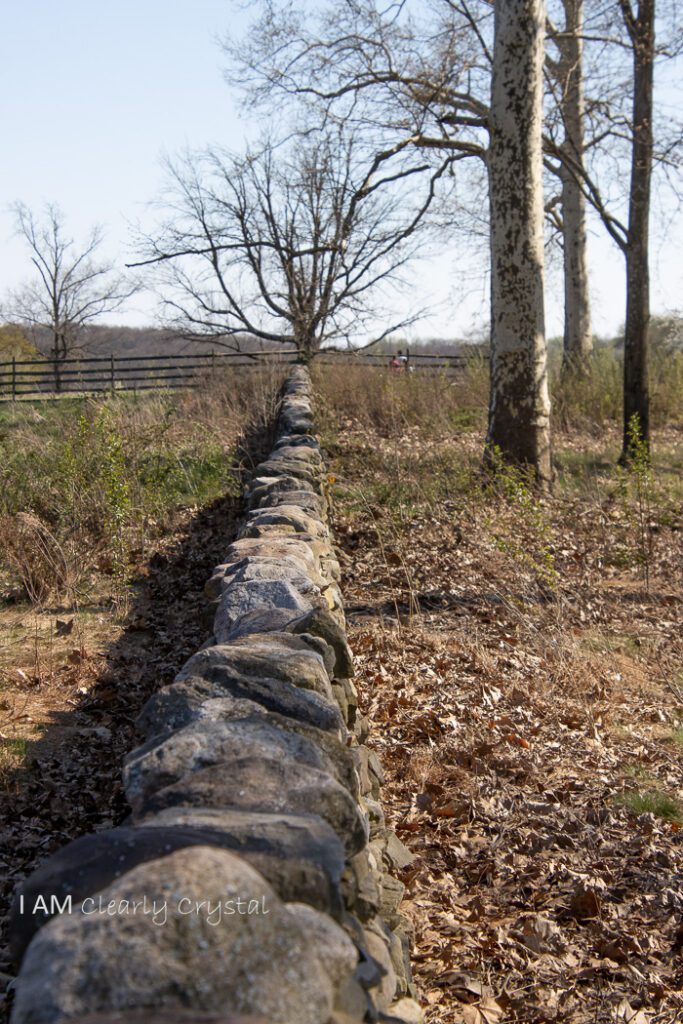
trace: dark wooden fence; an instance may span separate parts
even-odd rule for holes
[[[163,388],[192,388],[216,373],[270,365],[287,365],[296,362],[296,355],[293,351],[269,350],[256,353],[219,352],[204,354],[181,354],[170,357],[164,355],[75,357],[59,360],[37,359],[14,359],[0,363],[0,401],[106,392],[138,391]],[[450,374],[459,373],[472,356],[467,354],[449,355],[410,353],[406,368]],[[323,365],[353,364],[369,367],[390,367],[392,357],[386,354],[342,352],[326,350],[319,354],[316,361]]]
[[[14,400],[26,397],[44,397],[112,391],[138,391],[163,388],[182,388],[193,387],[220,369],[254,366],[278,363],[287,364],[295,361],[295,354],[279,351],[249,355],[238,353],[178,354],[171,357],[161,355],[137,356],[106,356],[43,360],[14,359],[0,363],[0,398]]]
[[[453,375],[461,372],[467,366],[478,360],[488,361],[488,354],[473,349],[457,354],[442,354],[426,353],[404,350],[406,361],[403,365],[402,369],[437,372]],[[386,353],[352,352],[328,350],[322,350],[316,358],[316,365],[338,365],[342,363],[389,368],[391,368],[393,356]]]

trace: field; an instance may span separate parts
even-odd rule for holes
[[[322,369],[315,372],[321,432],[328,460],[351,643],[356,657],[360,696],[386,775],[386,817],[416,857],[404,873],[406,911],[415,925],[415,977],[431,1024],[472,1024],[627,1021],[672,1024],[683,1011],[683,905],[676,879],[683,867],[683,573],[683,423],[679,361],[654,373],[654,458],[619,470],[618,367],[609,353],[598,353],[596,382],[560,387],[555,373],[555,483],[552,497],[539,497],[523,474],[502,467],[494,479],[480,471],[487,395],[486,366],[476,364],[458,381],[433,375]],[[263,373],[190,393],[0,406],[0,801],[3,872],[2,913],[19,878],[71,837],[121,821],[127,812],[118,777],[122,755],[132,746],[135,711],[207,637],[202,585],[233,535],[243,480],[264,441],[279,378]]]

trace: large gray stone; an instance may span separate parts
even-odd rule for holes
[[[308,434],[313,432],[314,426],[314,421],[309,401],[290,399],[283,408],[279,416],[278,427],[280,431],[292,434]]]
[[[308,592],[304,595],[294,586],[285,580],[266,580],[258,579],[233,584],[224,590],[220,599],[214,622],[214,634],[219,644],[225,641],[232,625],[245,615],[255,610],[282,609],[301,614],[322,603],[323,599],[319,590],[311,584]]]
[[[269,608],[263,609],[255,608],[254,611],[249,611],[230,626],[225,635],[225,642],[230,643],[234,640],[240,640],[244,637],[252,636],[256,633],[285,633],[292,620],[292,612],[286,608]]]
[[[317,571],[299,559],[293,557],[283,558],[270,558],[262,556],[253,556],[228,565],[217,566],[204,588],[207,596],[212,600],[219,599],[227,587],[233,584],[257,579],[276,580],[283,580],[290,583],[303,594],[311,593],[313,587],[323,588],[328,584]]]
[[[266,477],[287,475],[300,477],[310,482],[317,482],[322,474],[322,467],[320,463],[316,464],[309,460],[295,457],[291,458],[287,457],[280,451],[273,454],[267,459],[259,464],[256,468],[254,477]]]
[[[254,555],[224,567],[222,574],[227,585],[234,583],[257,579],[278,579],[285,580],[300,588],[302,593],[310,592],[311,585],[321,588],[325,586],[326,582],[313,567],[294,555],[273,557]]]
[[[377,832],[372,841],[371,848],[378,862],[387,872],[399,872],[404,870],[412,864],[415,858],[414,854],[400,841],[392,829],[384,829]]]
[[[339,919],[344,911],[340,885],[344,862],[344,851],[340,840],[327,822],[309,813],[296,814],[225,808],[198,807],[169,807],[140,819],[140,827],[157,827],[163,832],[176,829],[195,829],[211,837],[209,844],[231,849],[243,858],[266,879],[283,901],[302,901]]]
[[[151,697],[140,712],[136,724],[147,740],[165,735],[189,724],[199,716],[199,710],[204,702],[222,698],[239,699],[257,703],[267,709],[321,729],[345,735],[346,731],[337,705],[312,691],[303,690],[281,680],[253,678],[226,671],[219,683],[193,676],[166,686]]]
[[[155,792],[144,805],[144,813],[152,813],[170,807],[207,807],[219,809],[229,808],[267,812],[316,815],[326,821],[344,845],[347,856],[353,856],[365,847],[367,840],[367,824],[356,802],[347,790],[329,774],[295,762],[268,757],[242,756],[238,754],[231,760],[222,761],[219,771],[212,767],[196,772],[180,781]]]
[[[282,505],[274,509],[256,509],[251,512],[245,526],[240,532],[240,537],[259,536],[255,531],[267,527],[280,530],[284,533],[297,533],[314,535],[324,539],[329,537],[329,532],[326,526],[319,518],[310,516],[302,510],[289,505]]]
[[[368,849],[364,849],[349,860],[345,871],[344,883],[347,904],[354,914],[364,922],[375,917],[379,911],[381,897],[377,881],[376,863],[370,856]]]
[[[161,740],[152,740],[127,756],[124,768],[124,784],[127,797],[134,811],[138,811],[153,793],[209,766],[218,766],[225,760],[232,760],[238,756],[278,757],[307,765],[331,774],[356,797],[358,789],[356,762],[352,751],[329,734],[276,715],[266,717],[252,716],[229,721],[195,722]]]
[[[258,505],[266,494],[271,494],[285,491],[300,490],[307,490],[317,494],[322,494],[322,484],[317,481],[313,483],[298,475],[291,475],[267,476],[259,476],[254,478],[245,496],[248,504],[252,509]]]
[[[270,610],[249,612],[236,621],[231,627],[226,636],[226,642],[230,643],[236,640],[259,634],[275,633],[280,634],[287,631],[292,619],[291,611],[271,609]],[[335,652],[325,640],[313,633],[299,633],[313,652],[319,653],[323,660],[326,669],[330,678],[334,673],[336,658]]]
[[[294,490],[274,492],[264,496],[257,506],[251,506],[255,509],[276,508],[282,505],[294,505],[311,515],[316,515],[324,519],[327,509],[327,502],[325,498],[307,490]]]
[[[345,630],[341,626],[326,609],[316,608],[291,621],[286,625],[286,630],[295,634],[308,633],[318,636],[331,646],[335,653],[334,675],[338,678],[345,679],[351,678],[354,672],[353,659],[348,643]]]
[[[122,827],[82,837],[68,844],[41,864],[20,887],[14,901],[10,926],[10,943],[14,962],[18,964],[34,934],[47,923],[53,912],[32,912],[40,896],[48,908],[53,907],[53,896],[62,906],[67,896],[76,904],[97,893],[138,865],[190,846],[212,846],[236,851],[266,878],[283,900],[305,900],[313,906],[339,917],[342,910],[340,882],[344,861],[341,839],[329,824],[302,805],[298,814],[289,808],[270,806],[264,801],[252,808],[242,799],[243,806],[207,810],[198,802],[191,810],[176,806],[159,814],[149,814],[135,827]],[[345,806],[331,778],[323,776],[330,800],[327,811],[338,810],[338,825]],[[259,770],[254,766],[252,781],[258,780]],[[242,784],[249,781],[242,771]],[[345,823],[353,824],[347,813]],[[338,787],[349,801],[348,793]]]
[[[297,636],[287,633],[256,634],[234,640],[229,643],[214,645],[201,650],[191,657],[175,678],[179,681],[195,676],[220,683],[235,674],[252,678],[277,679],[303,689],[312,690],[329,701],[333,701],[330,681],[322,654],[312,646],[308,635]]]
[[[295,558],[300,561],[313,572],[318,571],[319,560],[310,545],[300,537],[292,535],[277,539],[244,538],[234,541],[228,548],[225,561],[226,565],[239,562],[245,558],[251,558],[255,556],[261,556],[269,558]]]
[[[166,923],[160,927],[141,911],[114,916],[77,914],[55,918],[38,933],[28,949],[17,984],[12,1024],[50,1024],[89,1013],[165,1008],[261,1015],[273,1024],[326,1024],[331,1015],[336,993],[354,970],[358,952],[342,930],[327,916],[316,917],[315,944],[310,941],[314,911],[284,906],[264,879],[240,858],[221,850],[196,846],[139,866],[102,892],[103,899],[120,907],[143,899],[169,907]],[[219,925],[210,925],[206,911],[180,913],[203,901],[249,909],[249,901],[267,913],[224,913]]]
[[[268,461],[278,461],[283,458],[286,461],[299,461],[317,469],[324,469],[324,462],[319,447],[313,447],[305,445],[291,445],[281,444],[275,446],[268,458]]]
[[[225,694],[189,707],[186,720],[177,722],[175,726],[164,731],[168,735],[191,724],[252,720],[257,719],[267,721],[284,729],[308,736],[326,750],[330,743],[334,743],[333,754],[339,756],[338,746],[340,739],[346,740],[348,735],[345,729],[337,730],[336,734],[329,734],[308,723],[265,707],[251,699],[236,697],[231,694]],[[346,744],[342,743],[342,749],[347,750]],[[174,714],[173,718],[182,717]]]
[[[138,864],[163,857],[176,850],[194,845],[209,846],[225,846],[222,835],[210,830],[184,827],[164,828],[136,828],[127,826],[87,835],[72,841],[42,862],[18,888],[12,907],[10,923],[10,947],[15,965],[19,964],[33,935],[52,917],[55,911],[45,910],[38,900],[41,896],[47,908],[53,907],[53,896],[62,905],[68,896],[74,905],[104,889]]]
[[[290,447],[297,448],[307,447],[313,449],[319,449],[319,443],[316,437],[311,434],[308,435],[294,434],[289,435],[285,432],[281,432],[272,449],[275,451]]]

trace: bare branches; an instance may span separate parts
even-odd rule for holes
[[[308,359],[326,342],[356,337],[376,312],[376,299],[402,270],[417,244],[420,222],[436,194],[437,184],[449,165],[448,155],[436,165],[414,161],[415,139],[411,135],[369,156],[339,129],[329,130],[283,149],[267,143],[255,153],[240,158],[213,151],[190,156],[171,169],[171,190],[168,200],[169,213],[156,235],[142,240],[139,266],[149,267],[167,290],[165,308],[176,326],[209,335],[228,345],[246,332],[259,339],[293,346]],[[417,200],[408,184],[418,177],[426,180]]]
[[[50,331],[52,354],[55,359],[63,359],[81,343],[84,329],[94,320],[107,313],[117,310],[137,289],[137,284],[116,273],[111,262],[97,262],[96,256],[103,240],[101,228],[95,226],[81,246],[65,234],[63,215],[56,205],[49,203],[39,217],[23,203],[13,205],[18,234],[25,240],[35,273],[34,279],[8,295],[2,307],[3,317],[35,330]]]

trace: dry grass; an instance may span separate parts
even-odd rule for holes
[[[112,596],[124,600],[129,570],[168,529],[179,510],[198,506],[239,487],[232,469],[238,435],[248,419],[271,414],[280,373],[261,370],[208,379],[205,385],[192,392],[146,394],[2,406],[0,428],[0,588],[15,599],[28,598],[36,607],[54,599],[72,608],[89,599],[94,588],[101,594],[103,577],[109,577]]]
[[[367,366],[313,367],[321,417],[329,426],[334,423],[337,430],[348,426],[364,426],[386,437],[399,436],[412,427],[419,427],[421,432],[442,434],[454,429],[467,430],[482,426],[488,391],[488,363],[474,358],[462,375],[454,376],[432,371],[419,371],[407,374],[393,374],[384,368]]]

